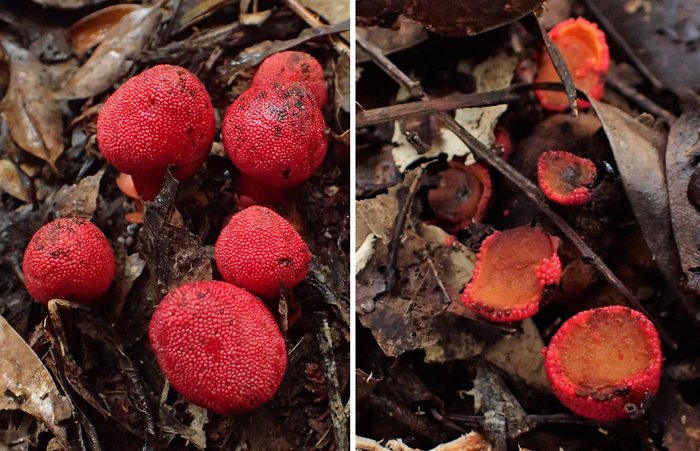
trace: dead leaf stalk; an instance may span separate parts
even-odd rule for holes
[[[331,332],[328,322],[328,315],[323,312],[315,313],[316,321],[320,329],[317,334],[319,343],[323,356],[323,363],[324,373],[327,383],[330,410],[336,444],[336,449],[342,450],[349,449],[348,417],[346,416],[344,407],[340,393],[340,389],[337,374],[337,370],[334,356]]]
[[[386,291],[393,292],[398,274],[399,273],[396,265],[402,237],[404,233],[410,210],[415,196],[421,185],[424,172],[421,168],[413,180],[405,197],[401,203],[398,214],[395,219],[389,244],[389,252],[385,274],[386,280]]]

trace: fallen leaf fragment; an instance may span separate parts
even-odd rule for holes
[[[80,59],[88,50],[102,42],[109,31],[123,18],[135,10],[143,8],[137,4],[118,4],[101,9],[84,17],[72,25],[67,31],[67,37],[72,47],[74,52]]]
[[[670,287],[676,286],[680,272],[679,256],[674,242],[663,155],[666,148],[666,139],[659,133],[644,125],[616,107],[590,99],[593,107],[602,124],[611,146],[624,188],[640,228],[658,267]]]
[[[435,158],[442,154],[447,155],[448,160],[458,156],[468,156],[465,164],[471,164],[475,162],[470,150],[460,139],[445,127],[441,127],[437,136],[433,141],[429,151],[421,155],[417,152],[415,148],[406,138],[400,126],[399,121],[395,121],[393,140],[396,145],[392,152],[395,164],[402,173],[417,160]],[[489,147],[495,144],[494,129],[500,117],[507,109],[508,105],[497,105],[488,107],[476,108],[463,108],[456,110],[455,115],[457,122],[484,144]],[[506,88],[511,84],[517,65],[517,59],[504,53],[500,53],[475,66],[473,74],[476,79],[477,92],[484,92]]]
[[[7,123],[11,135],[18,146],[31,154],[48,162],[52,165],[64,150],[62,117],[59,103],[51,98],[49,89],[50,83],[50,76],[46,67],[34,56],[26,50],[0,37],[0,43],[10,57],[10,82],[5,96],[0,104],[0,108]]]
[[[493,447],[482,435],[476,432],[470,432],[450,442],[441,444],[429,451],[490,451]],[[374,440],[363,437],[356,437],[356,449],[368,451],[422,451],[408,446],[400,439],[390,440],[383,446]]]
[[[19,171],[15,165],[10,161],[6,159],[2,159],[0,162],[0,189],[6,192],[12,196],[24,202],[29,202],[31,199],[31,191],[23,185]]]
[[[143,226],[139,234],[142,245],[142,250],[151,274],[155,277],[162,296],[174,288],[189,282],[212,279],[212,271],[211,262],[205,251],[200,239],[186,228],[180,214],[174,206],[175,197],[178,190],[178,183],[167,170],[162,190],[153,202],[147,204],[145,208]]]
[[[60,394],[57,387],[48,371],[36,354],[2,316],[0,316],[0,347],[3,351],[0,355],[0,410],[21,410],[44,422],[58,440],[68,449],[67,442],[67,430],[59,424],[73,415],[68,399]]]
[[[141,51],[151,38],[152,34],[160,22],[163,12],[160,7],[154,7],[137,9],[125,16],[105,34],[103,41],[96,49],[84,65],[79,69],[62,89],[54,94],[55,99],[77,99],[91,97],[108,89],[118,82],[131,67],[133,62],[128,60]]]
[[[66,218],[66,217],[91,218],[96,210],[100,182],[105,170],[101,169],[97,174],[83,178],[77,185],[64,186],[55,196],[53,201],[57,212],[59,213],[59,217]]]
[[[690,111],[685,113],[672,125],[669,135],[665,162],[673,230],[685,279],[684,284],[687,290],[696,294],[700,294],[700,250],[698,237],[696,231],[697,225],[700,221],[700,213],[690,202],[688,198],[689,181],[696,167],[694,157],[686,155],[698,140],[698,130],[700,126],[700,111]]]

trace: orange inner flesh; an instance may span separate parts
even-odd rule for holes
[[[554,155],[553,155],[546,158],[546,164],[544,174],[544,178],[546,185],[559,194],[564,195],[570,195],[576,188],[589,185],[591,181],[592,176],[589,166]]]
[[[589,93],[599,82],[601,74],[594,68],[602,58],[603,49],[599,40],[598,30],[588,25],[576,22],[562,29],[554,41],[561,53],[573,78],[576,87]],[[562,82],[548,55],[545,51],[542,55],[542,59],[535,82]],[[568,100],[566,94],[552,91],[541,91],[547,101],[553,104],[568,105]]]
[[[483,192],[484,188],[481,182],[477,179],[476,175],[468,171],[451,168],[440,173],[441,176],[439,186],[435,189],[430,191],[428,199],[430,207],[437,216],[443,219],[455,223],[468,220],[472,218],[476,215]]]
[[[542,289],[535,274],[535,269],[546,259],[550,258],[554,252],[549,238],[540,231],[527,227],[523,227],[504,231],[498,237],[489,247],[483,256],[478,276],[472,288],[472,297],[483,304],[500,309],[514,308],[526,305],[541,294]]]
[[[577,386],[595,389],[613,386],[625,378],[636,375],[652,362],[645,335],[630,314],[624,314],[613,316],[608,312],[594,314],[586,323],[575,328],[568,336],[561,347],[559,356],[565,376]]]

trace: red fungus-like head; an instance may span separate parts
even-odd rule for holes
[[[437,188],[428,191],[428,202],[431,209],[439,220],[447,224],[458,225],[457,229],[463,229],[469,226],[472,221],[479,222],[484,218],[488,204],[492,194],[492,183],[487,169],[482,164],[475,164],[466,166],[457,161],[451,160],[449,168],[439,173],[440,177],[440,182]]]
[[[62,218],[45,225],[32,237],[24,254],[23,269],[26,287],[30,295],[40,302],[45,303],[52,299],[62,299],[89,304],[104,294],[111,285],[115,271],[115,260],[111,246],[102,232],[88,220],[76,218]]]
[[[532,316],[539,310],[541,304],[544,300],[545,288],[559,283],[561,275],[561,264],[557,254],[558,239],[548,236],[535,228],[527,227],[521,227],[500,232],[496,231],[483,241],[479,251],[472,279],[466,286],[461,301],[469,308],[490,320],[500,322],[519,321]]]
[[[230,284],[218,281],[203,281],[189,283],[174,289],[163,298],[152,317],[149,330],[150,341],[160,367],[170,383],[186,400],[219,414],[240,413],[252,410],[267,402],[276,392],[284,376],[287,360],[285,341],[271,313],[261,301],[248,292]]]
[[[300,83],[306,86],[313,95],[317,105],[320,109],[328,103],[328,96],[323,69],[317,60],[307,53],[295,51],[284,51],[272,55],[265,59],[256,72],[252,80],[251,89],[275,83],[282,84],[295,84]]]
[[[312,94],[302,85],[282,85],[275,83],[250,89],[237,98],[227,111],[223,124],[222,135],[223,144],[227,154],[242,173],[271,187],[278,188],[291,188],[305,182],[320,166],[326,154],[328,137],[324,131],[326,127],[322,114],[316,106]]]
[[[594,162],[563,151],[550,151],[542,153],[538,161],[538,181],[543,192],[550,200],[566,206],[581,206],[590,202],[592,195],[591,190],[596,180],[597,172]]]
[[[625,405],[629,403],[639,406],[645,399],[647,393],[656,394],[659,386],[662,366],[662,357],[658,333],[650,321],[640,312],[621,306],[612,306],[584,311],[567,320],[553,337],[545,354],[545,371],[555,394],[562,403],[578,415],[598,421],[614,421],[627,417]]]
[[[195,76],[184,68],[168,65],[159,65],[131,78],[112,94],[100,111],[97,122],[97,137],[100,150],[108,161],[120,171],[132,176],[137,191],[148,201],[152,201],[160,191],[166,168],[171,167],[172,175],[181,182],[193,176],[208,156],[213,142],[216,126],[212,104],[204,86]]]
[[[591,97],[597,100],[602,98],[605,82],[605,77],[609,69],[610,57],[605,35],[596,25],[582,18],[572,19],[560,23],[550,31],[549,35],[560,51],[572,76],[575,86],[584,91]],[[569,105],[566,93],[547,91],[536,91],[537,96],[543,106],[547,109],[555,111],[564,111]],[[548,54],[544,50],[541,55],[536,82],[561,82],[560,78],[554,67]],[[591,104],[581,100],[579,104],[581,108],[588,108]]]
[[[226,281],[242,287],[259,296],[266,297],[278,296],[282,285],[292,288],[304,279],[308,272],[311,259],[311,254],[308,247],[299,234],[286,220],[268,208],[260,206],[251,206],[234,215],[221,233],[215,246],[215,257],[218,268]]]

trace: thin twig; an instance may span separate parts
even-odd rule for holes
[[[326,26],[303,5],[297,0],[283,0],[286,5],[306,22],[310,27]],[[331,41],[339,54],[348,54],[350,50],[349,46],[341,39],[337,36],[330,36]]]
[[[503,89],[491,91],[456,95],[436,99],[422,100],[358,112],[356,125],[358,128],[376,124],[389,122],[411,116],[417,116],[464,108],[473,108],[493,106],[512,103],[522,99],[523,94],[537,90],[565,92],[565,88],[562,83],[554,82],[538,82],[512,85]],[[583,91],[577,90],[577,96],[586,96]]]
[[[630,101],[638,106],[647,112],[664,120],[667,124],[671,125],[676,120],[675,116],[655,103],[650,99],[643,95],[633,88],[625,84],[623,81],[613,74],[608,73],[605,83],[612,87]]]
[[[327,314],[323,312],[316,312],[315,317],[320,329],[317,334],[319,343],[323,354],[323,363],[329,396],[329,403],[335,438],[336,445],[336,449],[341,450],[349,450],[348,418],[345,414],[345,410],[340,393],[340,389],[337,374],[337,370],[334,356],[331,332],[329,327]]]
[[[634,51],[620,34],[609,20],[591,0],[582,0],[587,9],[589,10],[596,20],[617,45],[621,48],[628,58],[656,89],[661,89],[664,87],[661,82],[638,57]]]
[[[531,17],[536,21],[539,29],[546,49],[551,59],[553,65],[563,83],[572,114],[578,117],[578,108],[577,89],[575,88],[573,80],[567,65],[559,50],[551,38],[538,19],[534,12]]]
[[[518,186],[553,223],[557,226],[563,235],[571,241],[581,254],[584,262],[593,266],[603,278],[611,284],[622,294],[629,304],[650,318],[656,327],[660,335],[669,346],[676,350],[677,345],[663,327],[647,311],[633,295],[597,255],[581,238],[565,220],[549,206],[540,190],[528,179],[490,150],[465,129],[448,113],[441,112],[434,114],[445,126],[459,137],[472,151],[479,158],[486,161],[506,178]],[[356,39],[358,46],[367,52],[372,58],[386,73],[412,91],[417,96],[427,100],[428,96],[422,89],[419,83],[413,82],[376,47],[361,36],[357,34]]]
[[[389,254],[385,273],[386,283],[386,291],[391,292],[393,291],[398,273],[396,265],[398,254],[400,248],[401,238],[404,233],[408,217],[413,201],[414,197],[421,185],[421,180],[424,173],[424,166],[421,166],[418,170],[404,199],[399,208],[399,212],[396,217],[393,226],[389,246]]]
[[[537,426],[541,426],[551,424],[573,424],[598,428],[614,428],[624,425],[618,422],[614,423],[599,422],[591,420],[572,414],[551,414],[549,415],[528,415],[528,420]],[[484,415],[468,415],[453,414],[449,415],[445,415],[445,418],[463,423],[468,426],[475,429],[483,427],[485,419]]]

